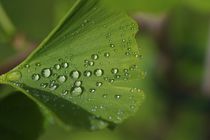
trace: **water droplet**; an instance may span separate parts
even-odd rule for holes
[[[108,95],[106,94],[101,95],[104,97],[102,98],[107,98]]]
[[[46,77],[47,78],[51,76],[52,75],[52,71],[48,68],[44,68],[46,69],[43,69],[41,73],[43,77]]]
[[[125,54],[126,56],[130,56],[130,52],[126,52]]]
[[[94,60],[98,60],[99,56],[97,54],[93,54],[92,56],[91,54],[91,58]]]
[[[64,91],[60,94],[63,96],[65,96],[70,92],[68,90],[62,90]]]
[[[111,70],[112,74],[117,74],[119,71],[120,70],[116,68],[112,68]]]
[[[121,97],[121,95],[115,95],[115,99],[120,99]]]
[[[40,79],[40,75],[38,74],[33,74],[32,76],[32,80],[37,81]]]
[[[130,108],[131,109],[135,109],[135,105],[131,105]]]
[[[127,69],[122,70],[126,73],[127,71],[128,73],[128,69]]]
[[[97,90],[93,89],[88,90],[91,92],[89,93],[95,93],[95,91]]]
[[[72,87],[71,92],[72,96],[80,96],[83,92],[83,88],[81,87]]]
[[[40,66],[42,65],[39,63],[34,64],[39,67]]]
[[[119,75],[115,75],[116,80],[117,79],[120,79],[121,76]]]
[[[104,57],[108,57],[106,58],[110,57],[110,53],[106,52],[105,54],[104,52]]]
[[[79,71],[75,70],[70,73],[71,78],[76,79],[78,79],[81,75]]]
[[[67,77],[63,75],[59,75],[61,76],[58,76],[57,80],[59,81],[57,82],[64,83],[67,79]]]
[[[112,120],[112,116],[109,116],[108,119],[111,120]]]
[[[114,79],[109,79],[109,83],[113,83],[114,81]]]
[[[96,85],[98,87],[100,87],[104,84],[101,82],[97,82]]]
[[[78,87],[82,85],[82,81],[75,81],[74,85]]]
[[[28,68],[31,66],[28,64],[27,64],[23,67]]]
[[[96,69],[94,72],[95,76],[99,77],[102,76],[103,76],[104,72],[102,69]]]
[[[133,93],[134,91],[133,87],[130,91],[131,92]]]
[[[113,48],[116,46],[114,44],[110,44],[110,47]]]
[[[53,90],[52,91],[57,89],[59,86],[58,84],[50,84],[49,88],[51,89],[49,90]]]
[[[70,65],[66,62],[62,63],[62,65],[63,68],[68,68],[69,66]]]
[[[95,63],[93,61],[89,61],[88,64],[90,66],[94,66]]]
[[[58,64],[55,64],[54,67],[57,71],[58,70],[62,67]]]
[[[48,83],[42,83],[39,85],[43,88],[46,88],[48,85]]]
[[[84,76],[87,77],[91,77],[92,76],[92,72],[88,70],[84,71]]]
[[[11,72],[6,75],[6,79],[9,81],[16,81],[20,80],[22,76],[21,72],[17,71],[12,71],[14,72]]]

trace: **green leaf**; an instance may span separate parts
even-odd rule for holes
[[[36,140],[43,130],[43,121],[44,119],[37,105],[24,95],[19,92],[13,92],[13,93],[3,99],[0,100],[0,138],[4,140]]]
[[[0,82],[12,85],[20,90],[36,102],[41,106],[47,108],[56,118],[65,124],[95,129],[100,129],[106,127],[108,122],[116,124],[121,122],[136,112],[144,97],[143,91],[140,86],[142,78],[142,72],[140,64],[141,55],[135,39],[135,35],[138,27],[134,21],[123,12],[110,9],[105,6],[101,1],[95,0],[78,0],[60,23],[31,55],[23,63],[7,74],[0,77]]]

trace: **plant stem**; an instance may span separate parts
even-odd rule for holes
[[[4,74],[2,75],[0,75],[0,84],[4,84],[6,80],[6,75]]]
[[[0,4],[0,27],[1,29],[4,33],[5,39],[9,40],[13,36],[15,32],[15,28],[14,26],[7,15],[1,3]]]

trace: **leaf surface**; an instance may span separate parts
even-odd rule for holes
[[[143,91],[139,88],[140,82],[144,74],[141,68],[141,54],[136,42],[135,37],[138,27],[134,21],[123,12],[109,9],[101,1],[95,0],[78,0],[60,23],[30,56],[24,62],[7,74],[1,77],[7,83],[19,89],[35,101],[49,110],[62,122],[68,125],[73,125],[95,129],[103,128],[107,126],[108,122],[116,124],[121,122],[136,112],[144,97]]]

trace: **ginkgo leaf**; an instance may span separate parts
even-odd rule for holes
[[[108,125],[108,122],[116,124],[121,122],[136,112],[144,97],[143,90],[138,88],[144,73],[141,68],[140,61],[142,57],[136,42],[135,37],[138,27],[134,21],[123,12],[110,9],[103,4],[98,0],[77,0],[74,5],[65,17],[60,23],[40,45],[25,61],[10,72],[2,76],[0,79],[3,83],[9,84],[19,89],[35,101],[55,115],[60,120],[66,124],[89,127],[96,129],[102,128]]]

